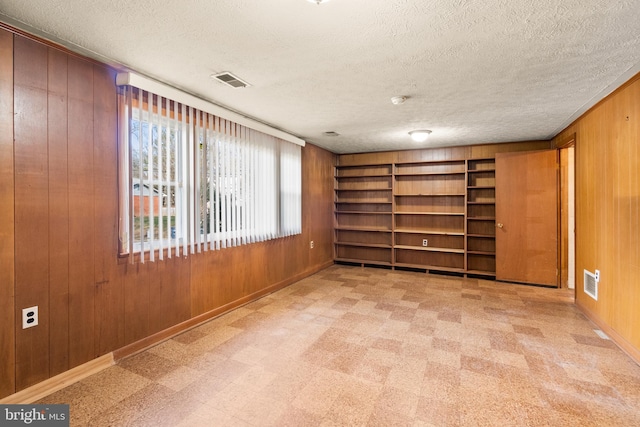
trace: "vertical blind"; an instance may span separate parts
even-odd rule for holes
[[[301,147],[297,145],[229,121],[192,107],[132,86],[123,86],[121,95],[120,166],[120,240],[122,254],[140,254],[140,260],[180,256],[283,237],[301,233]]]

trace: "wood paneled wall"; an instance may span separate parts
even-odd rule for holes
[[[344,166],[402,162],[438,161],[471,159],[494,158],[496,153],[522,151],[531,151],[548,149],[553,148],[549,141],[527,141],[520,142],[493,144],[486,144],[471,146],[448,147],[442,148],[430,148],[412,150],[338,155],[337,163]]]
[[[14,237],[15,233],[14,214],[14,175],[13,142],[13,37],[10,33],[0,30],[0,397],[13,393],[15,389],[15,342],[14,265]]]
[[[640,361],[640,92],[640,73],[590,110],[556,137],[554,141],[558,146],[575,136],[576,176],[576,302],[597,323],[616,338],[619,344]],[[584,293],[583,269],[591,270],[600,269],[600,278],[598,302]]]
[[[303,183],[303,233],[296,236],[152,263],[132,264],[118,258],[117,127],[115,72],[106,67],[0,28],[0,398],[18,391],[86,362],[194,318],[311,273],[332,262],[333,154],[309,144],[302,151]],[[34,305],[39,307],[39,326],[24,330],[21,326],[21,310]],[[314,240],[314,250],[309,247],[309,240]]]

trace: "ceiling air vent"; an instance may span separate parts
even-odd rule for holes
[[[325,136],[332,137],[336,137],[340,135],[340,134],[334,131],[327,131],[323,133]]]
[[[243,88],[251,86],[246,82],[229,72],[224,72],[217,74],[211,74],[211,78],[215,79],[222,83],[235,88]]]

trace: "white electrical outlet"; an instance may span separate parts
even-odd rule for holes
[[[423,239],[422,244],[422,246],[427,247],[428,245],[428,241],[427,239]]]
[[[314,241],[310,241],[310,248],[313,249],[314,247]]]
[[[600,279],[600,271],[596,269],[595,272],[595,280],[598,282]]]
[[[33,327],[38,325],[38,306],[34,306],[32,307],[26,308],[22,310],[22,325],[23,329]]]

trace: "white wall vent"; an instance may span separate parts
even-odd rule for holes
[[[598,293],[599,275],[596,269],[596,273],[592,273],[585,269],[584,272],[584,292],[595,300],[598,301]]]
[[[222,72],[224,73],[215,74],[211,75],[211,78],[215,79],[222,83],[235,88],[244,88],[250,86],[249,84],[238,77],[229,72]]]

